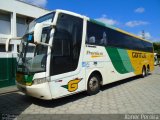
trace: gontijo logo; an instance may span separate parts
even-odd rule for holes
[[[132,52],[132,57],[135,58],[146,58],[146,54],[144,53],[136,52]]]
[[[77,90],[78,88],[78,83],[84,78],[75,78],[74,80],[70,80],[67,85],[66,85],[61,86],[65,88],[68,89],[69,92],[73,92]]]

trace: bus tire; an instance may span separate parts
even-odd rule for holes
[[[141,75],[143,79],[146,75],[146,68],[147,67],[143,66],[142,71],[142,75]]]
[[[148,65],[147,64],[146,75],[149,75],[150,70],[150,66]]]
[[[90,76],[88,82],[87,87],[87,91],[88,95],[93,95],[98,93],[100,89],[100,77],[98,75],[94,74]]]

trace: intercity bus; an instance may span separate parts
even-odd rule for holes
[[[26,33],[23,38],[20,46],[19,61],[17,71],[16,79],[17,87],[23,92],[28,95],[38,98],[46,100],[55,99],[73,94],[80,92],[85,91],[90,95],[95,94],[99,92],[101,86],[110,83],[138,75],[142,75],[140,76],[145,77],[149,74],[148,73],[154,70],[154,59],[153,46],[151,42],[126,32],[120,29],[114,27],[75,13],[63,10],[57,10],[38,18],[31,22]],[[34,54],[30,59],[26,58],[29,49],[28,48],[29,45],[34,45]]]

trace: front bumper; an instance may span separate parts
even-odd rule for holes
[[[41,99],[47,100],[51,100],[52,98],[48,83],[48,82],[40,84],[28,86],[23,85],[17,82],[16,81],[17,88],[22,92],[30,96],[35,97]]]

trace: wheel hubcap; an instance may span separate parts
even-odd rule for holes
[[[143,68],[143,76],[145,76],[145,70]]]
[[[98,81],[96,77],[92,77],[89,82],[89,86],[91,90],[91,91],[95,91],[98,87]]]

